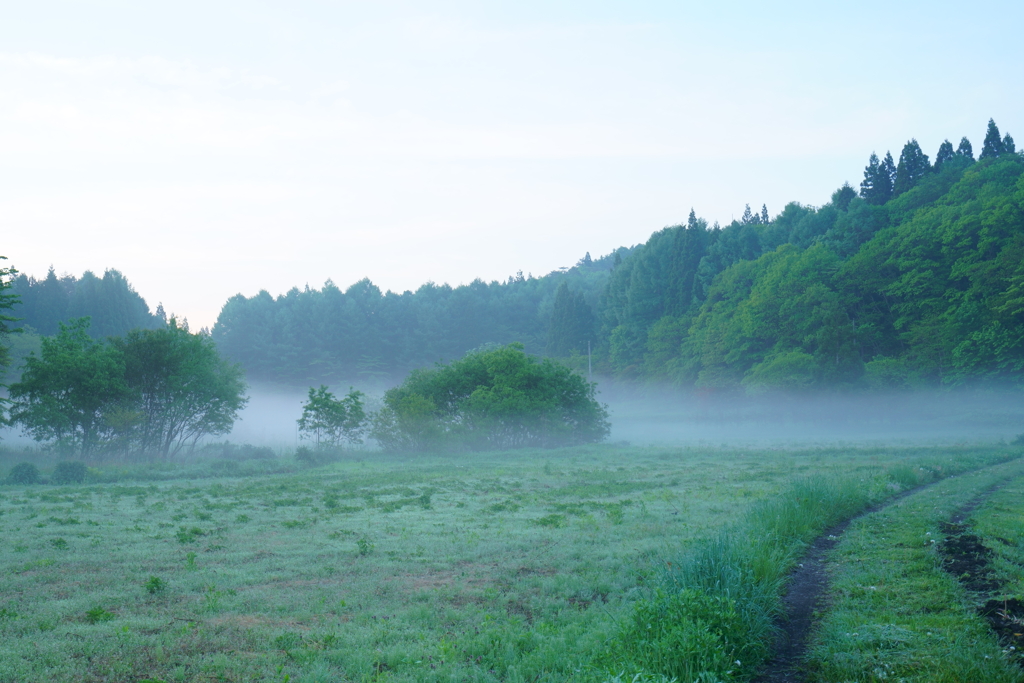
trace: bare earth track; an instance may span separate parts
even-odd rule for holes
[[[853,521],[890,506],[906,497],[927,489],[943,479],[912,488],[869,508],[827,530],[813,541],[804,557],[790,575],[787,592],[782,601],[785,614],[776,622],[779,632],[772,657],[765,665],[753,683],[799,683],[805,679],[800,668],[808,646],[809,635],[819,613],[827,606],[825,597],[829,584],[825,564],[825,556],[839,541],[843,533]],[[958,512],[952,523],[962,525],[963,519],[1006,482],[1001,482],[981,492]],[[994,618],[1006,621],[1005,628],[1020,630],[1020,625],[1015,623],[1012,613],[1007,619],[997,613]],[[996,613],[1002,611],[1003,604],[1000,600],[998,606],[982,608]],[[996,628],[992,617],[989,622]],[[970,472],[965,472],[956,476],[964,476]]]

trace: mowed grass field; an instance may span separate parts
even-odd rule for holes
[[[881,491],[899,489],[908,472],[959,469],[967,459],[983,464],[1007,457],[1006,448],[764,450],[599,447],[562,450],[398,458],[368,453],[331,466],[289,474],[71,486],[0,486],[0,681],[580,681],[606,681],[617,673],[605,655],[609,642],[669,557],[684,555],[688,546],[737,520],[753,503],[781,495],[804,476],[824,475],[868,481]]]

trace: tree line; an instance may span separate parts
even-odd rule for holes
[[[589,253],[574,266],[539,277],[516,275],[503,282],[475,282],[459,287],[427,283],[414,292],[384,292],[365,279],[343,290],[329,281],[320,289],[294,289],[283,295],[235,296],[225,304],[211,335],[226,358],[243,366],[249,378],[297,385],[344,384],[381,388],[395,385],[412,371],[495,344],[522,343],[527,351],[564,359],[577,368],[586,367],[588,350],[595,373],[619,378],[663,382],[696,389],[757,392],[774,389],[951,386],[989,382],[1020,384],[1024,378],[1024,353],[1017,301],[1020,256],[1022,159],[1011,136],[990,120],[977,159],[970,140],[942,141],[933,162],[914,138],[904,145],[899,155],[871,153],[858,188],[842,184],[821,207],[791,202],[775,216],[746,207],[739,221],[711,225],[691,210],[686,222],[656,231],[646,243],[591,260]]]

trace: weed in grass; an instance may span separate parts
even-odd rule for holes
[[[252,520],[248,515],[244,514],[240,514],[236,516],[235,521],[237,523],[246,523]]]
[[[186,554],[185,569],[189,571],[194,571],[198,569],[196,562],[197,554],[194,552],[190,552]]]
[[[375,544],[365,537],[362,537],[357,540],[358,552],[360,556],[367,556],[372,553],[375,548]]]
[[[622,505],[616,505],[614,506],[609,506],[605,512],[607,518],[613,525],[621,525],[624,520],[624,511]]]
[[[77,525],[81,523],[78,518],[69,516],[70,517],[60,518],[54,516],[48,517],[48,521],[64,526],[69,525]]]
[[[313,521],[309,519],[302,519],[298,520],[286,520],[282,522],[282,526],[289,529],[294,529],[307,528],[312,525]]]
[[[18,614],[14,610],[6,608],[0,608],[0,621],[12,620],[18,617]]]
[[[181,526],[175,535],[180,544],[185,544],[195,542],[200,537],[206,535],[205,531],[198,527],[185,528]]]
[[[113,620],[117,616],[115,614],[107,610],[100,605],[89,610],[85,614],[85,619],[90,625]]]
[[[150,578],[145,582],[144,587],[149,594],[158,594],[163,592],[166,590],[167,586],[166,582],[158,576],[150,576]]]
[[[888,479],[897,484],[904,490],[913,488],[920,483],[918,473],[912,466],[901,464],[889,468],[887,472]]]
[[[50,540],[50,543],[53,548],[59,550],[66,550],[69,546],[68,542],[63,538],[58,537]]]
[[[564,515],[558,514],[552,514],[533,520],[534,524],[541,527],[554,528],[561,528],[567,525],[567,521]]]
[[[224,594],[222,591],[217,590],[216,586],[211,584],[207,586],[203,595],[203,610],[207,612],[214,612],[219,611],[221,604],[221,600]]]
[[[522,506],[518,503],[512,500],[507,500],[501,502],[495,503],[485,508],[485,511],[493,513],[509,512],[514,513],[521,509]]]

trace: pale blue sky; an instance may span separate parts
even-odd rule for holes
[[[334,281],[343,287],[365,276],[387,289],[411,289],[423,282],[504,279],[519,269],[538,274],[648,238],[652,231],[685,219],[691,206],[710,221],[728,222],[748,202],[776,214],[788,200],[820,205],[845,180],[857,185],[870,151],[898,150],[913,136],[931,157],[943,139],[967,135],[979,150],[989,116],[1024,143],[1022,3],[791,3],[288,2],[43,2],[8,4],[0,28],[0,251],[25,272],[121,269],[149,301],[209,326],[228,296]]]

